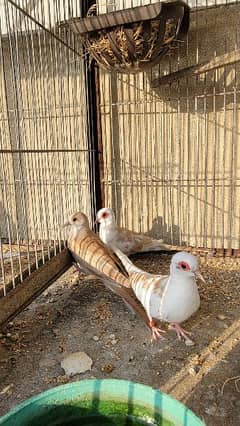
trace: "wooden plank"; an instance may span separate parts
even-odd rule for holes
[[[155,79],[151,82],[151,87],[154,88],[171,83],[177,80],[188,77],[192,77],[198,75],[220,68],[224,66],[235,64],[235,63],[240,61],[240,49],[215,57],[211,60],[198,65],[188,67],[181,70],[159,78]]]
[[[4,297],[0,298],[0,326],[3,326],[12,319],[26,307],[58,278],[72,266],[72,258],[67,248],[63,250],[47,262],[37,270],[32,273],[29,277],[24,280],[24,282],[13,289]]]

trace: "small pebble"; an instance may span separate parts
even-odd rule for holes
[[[224,316],[226,315],[221,314],[217,315],[217,319],[222,320],[224,320],[228,317]]]
[[[115,339],[115,334],[112,334],[108,337],[110,337],[110,339]]]
[[[190,346],[194,346],[195,344],[195,342],[190,339],[185,339],[185,345]]]
[[[116,339],[112,339],[114,340],[111,340],[112,345],[116,345],[118,341]]]
[[[195,376],[197,373],[196,369],[194,367],[190,367],[188,371],[190,375]]]
[[[99,337],[97,336],[93,336],[93,340],[95,341],[99,341]]]
[[[107,364],[101,368],[101,371],[108,373],[110,373],[114,370],[114,366],[111,364]]]
[[[92,360],[86,353],[82,352],[77,352],[69,355],[61,361],[61,366],[64,370],[65,371],[65,375],[70,376],[86,372],[86,371],[91,370],[92,362]]]
[[[14,384],[12,383],[10,384],[5,387],[0,391],[0,395],[9,394],[13,392]]]
[[[214,406],[210,406],[212,407],[208,407],[203,410],[207,413],[205,414],[211,415],[215,415],[216,413],[216,407]]]

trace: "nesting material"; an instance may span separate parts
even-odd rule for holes
[[[189,7],[182,1],[174,2],[161,2],[154,4],[119,11],[97,16],[91,16],[94,11],[91,7],[90,16],[81,19],[79,18],[71,20],[68,24],[72,30],[78,33],[81,37],[84,44],[91,56],[95,58],[99,65],[108,70],[114,70],[120,72],[135,72],[145,70],[158,63],[163,56],[176,46],[176,43],[184,38],[187,33],[189,25]]]
[[[123,26],[117,27],[113,34],[99,32],[94,37],[90,36],[84,40],[89,52],[97,61],[100,65],[109,70],[113,69],[119,72],[134,71],[140,71],[148,68],[159,62],[162,56],[168,52],[171,46],[174,47],[173,42],[176,32],[176,28],[177,22],[170,18],[166,23],[166,28],[163,40],[158,39],[161,34],[161,26],[164,24],[159,20],[152,20],[147,27],[143,23],[135,24],[126,31]],[[114,44],[118,45],[118,49],[114,48]]]

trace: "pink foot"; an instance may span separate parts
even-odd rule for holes
[[[189,332],[182,328],[179,324],[174,323],[170,325],[170,328],[174,329],[176,331],[178,339],[180,340],[184,339],[186,345],[194,345],[194,342],[188,337],[192,335],[193,334]]]
[[[161,335],[166,333],[166,331],[165,331],[160,328],[155,326],[154,321],[151,319],[149,322],[150,327],[152,331],[152,336],[151,341],[156,341],[158,339],[163,339],[165,338]]]
[[[76,273],[79,272],[77,273],[82,273],[82,271],[79,265],[77,264],[79,263],[73,262],[74,267],[76,268],[74,272]]]

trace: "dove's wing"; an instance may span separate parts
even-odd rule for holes
[[[130,259],[117,248],[113,248],[115,252],[121,260],[128,272],[130,276],[131,285],[137,298],[142,304],[150,317],[159,318],[160,314],[160,309],[164,292],[168,281],[169,277],[168,275],[158,275],[152,274],[142,270],[133,264]]]
[[[157,275],[141,273],[133,273],[130,277],[132,287],[136,296],[146,310],[148,314],[152,317],[160,319],[160,311],[162,300],[167,283],[169,279],[169,276]]]
[[[131,254],[145,251],[167,249],[167,251],[170,246],[163,243],[162,240],[155,240],[148,236],[123,228],[119,228],[117,236],[117,242],[118,248],[122,251],[127,254]]]
[[[163,250],[166,251],[178,250],[179,248],[175,246],[164,243],[163,240],[154,239],[146,235],[139,233],[123,228],[118,228],[118,231],[116,232],[115,241],[111,241],[109,244],[112,246],[114,244],[124,253],[129,255],[134,253]]]
[[[99,238],[96,234],[89,230],[83,234],[77,234],[73,237],[70,237],[68,241],[68,246],[73,256],[78,263],[80,259],[86,262],[86,264],[93,268],[102,273],[106,276],[119,283],[126,286],[129,285],[127,278],[129,277],[128,273],[121,261]]]
[[[124,228],[119,228],[117,233],[116,234],[116,241],[113,241],[116,245],[123,253],[128,254],[133,253],[139,251],[141,251],[142,245],[141,241],[137,240],[136,239],[136,235],[132,232]]]

